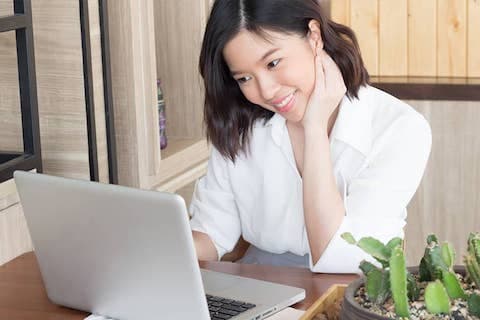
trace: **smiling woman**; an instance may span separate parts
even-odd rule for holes
[[[233,160],[239,150],[245,151],[248,144],[250,126],[257,119],[270,119],[275,111],[259,109],[257,103],[249,100],[241,86],[254,75],[247,72],[279,69],[284,70],[283,75],[288,78],[295,77],[289,82],[300,81],[304,97],[313,90],[314,74],[313,61],[316,42],[321,37],[316,33],[320,32],[324,50],[331,56],[340,69],[347,88],[347,95],[355,98],[361,85],[367,84],[369,77],[362,61],[355,35],[349,28],[329,20],[315,0],[304,1],[215,1],[206,29],[200,59],[200,69],[206,87],[205,118],[207,125],[207,137],[218,147],[220,152]],[[312,35],[309,23],[315,21],[315,31]],[[238,129],[222,131],[224,127],[234,128],[234,124],[238,124]],[[246,70],[250,66],[255,66],[257,70]],[[260,84],[267,86],[269,82],[263,83],[256,82],[257,87]],[[225,104],[229,106],[229,113],[224,110]],[[282,99],[281,92],[274,99]],[[258,77],[264,75],[261,71]]]
[[[246,70],[244,71],[231,71],[232,75],[237,82],[243,95],[251,102],[273,112],[279,112],[296,123],[302,118],[307,101],[313,89],[315,71],[312,67],[313,53],[309,42],[300,36],[269,32],[267,41],[262,37],[243,29],[224,47],[224,57],[230,70]],[[293,111],[294,101],[297,107]],[[290,67],[295,65],[295,69]]]
[[[368,257],[360,250],[345,245],[339,235],[347,231],[358,237],[368,234],[382,240],[403,236],[407,205],[420,183],[430,151],[431,143],[430,127],[423,117],[403,102],[368,85],[369,75],[363,64],[356,38],[352,30],[327,18],[316,0],[216,0],[206,27],[200,59],[200,69],[205,85],[204,117],[209,141],[213,144],[207,175],[197,183],[190,209],[192,216],[191,224],[199,260],[217,259],[233,249],[240,235],[252,245],[241,262],[262,263],[309,267],[313,272],[356,272],[360,261]]]

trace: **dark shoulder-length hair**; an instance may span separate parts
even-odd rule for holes
[[[361,57],[358,43],[354,32],[346,26],[334,22],[327,17],[320,6],[317,0],[216,0],[214,4],[206,27],[200,56],[199,67],[205,85],[204,118],[207,138],[223,156],[230,159],[234,162],[239,153],[247,151],[253,125],[258,118],[267,121],[274,113],[248,101],[242,93],[237,83],[231,75],[223,56],[223,50],[226,44],[242,30],[247,30],[265,38],[265,31],[273,31],[299,35],[305,37],[309,31],[308,23],[313,19],[319,22],[325,51],[332,57],[341,71],[347,90],[347,97],[358,97],[358,92],[361,86],[369,83],[369,76]]]

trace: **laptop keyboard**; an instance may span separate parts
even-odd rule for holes
[[[206,295],[210,316],[212,320],[223,320],[232,318],[246,311],[255,307],[256,305],[240,301],[228,299],[223,298],[210,295]]]

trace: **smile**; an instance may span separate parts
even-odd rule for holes
[[[295,93],[295,91],[293,92],[284,98],[278,103],[273,104],[274,107],[280,112],[284,113],[289,111],[293,105]]]

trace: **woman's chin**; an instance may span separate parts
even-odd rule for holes
[[[302,112],[293,112],[287,115],[285,115],[286,120],[292,124],[298,125],[300,126],[302,125],[302,121],[305,113],[303,109]]]

